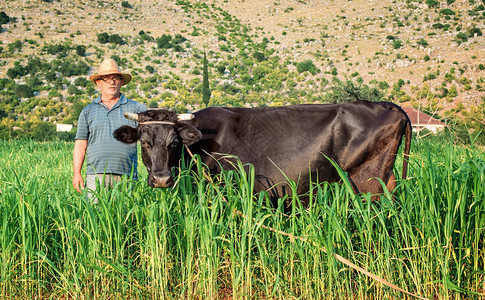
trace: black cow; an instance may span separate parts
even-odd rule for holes
[[[340,180],[338,173],[324,154],[335,161],[347,173],[355,191],[376,194],[383,192],[382,185],[374,178],[380,178],[392,192],[396,185],[392,170],[403,135],[405,135],[405,145],[402,178],[406,178],[407,168],[407,158],[410,150],[411,136],[411,123],[405,112],[394,103],[358,101],[353,103],[335,104],[314,104],[292,106],[247,108],[215,107],[207,108],[194,113],[193,119],[181,121],[175,112],[163,109],[150,110],[135,116],[139,122],[138,128],[124,126],[115,130],[114,135],[116,139],[126,143],[133,143],[140,139],[142,150],[142,159],[148,171],[148,184],[153,187],[168,187],[173,185],[171,168],[177,166],[182,150],[181,144],[187,145],[193,153],[199,154],[206,165],[213,171],[218,172],[221,165],[224,169],[231,169],[233,161],[224,156],[224,154],[236,155],[244,163],[249,163],[254,166],[256,176],[255,191],[267,190],[274,199],[288,193],[287,178],[298,183],[298,193],[308,192],[310,180],[335,182]]]

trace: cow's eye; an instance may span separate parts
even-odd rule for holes
[[[144,139],[141,139],[140,141],[141,147],[148,147],[150,146],[148,142]]]

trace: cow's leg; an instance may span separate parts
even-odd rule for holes
[[[377,178],[380,178],[391,194],[392,194],[396,186],[397,186],[396,179],[392,171],[394,161],[392,155],[388,155],[391,151],[384,154],[378,154],[364,163],[349,174],[354,181],[359,191],[366,194],[368,192],[375,195],[384,193],[384,187]],[[373,198],[379,198],[379,196]]]
[[[392,193],[397,186],[396,179],[394,174],[391,170],[391,173],[387,182],[386,186],[390,193]]]

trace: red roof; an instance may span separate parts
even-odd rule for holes
[[[402,109],[406,112],[409,117],[411,121],[411,124],[415,126],[436,125],[446,126],[446,124],[436,119],[429,115],[422,112],[415,108],[411,107],[402,107]]]

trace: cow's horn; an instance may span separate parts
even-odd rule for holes
[[[135,121],[138,121],[138,114],[132,113],[126,113],[124,114],[125,118]]]
[[[194,119],[195,116],[193,114],[187,113],[185,114],[178,114],[178,120],[181,121],[185,121]]]

